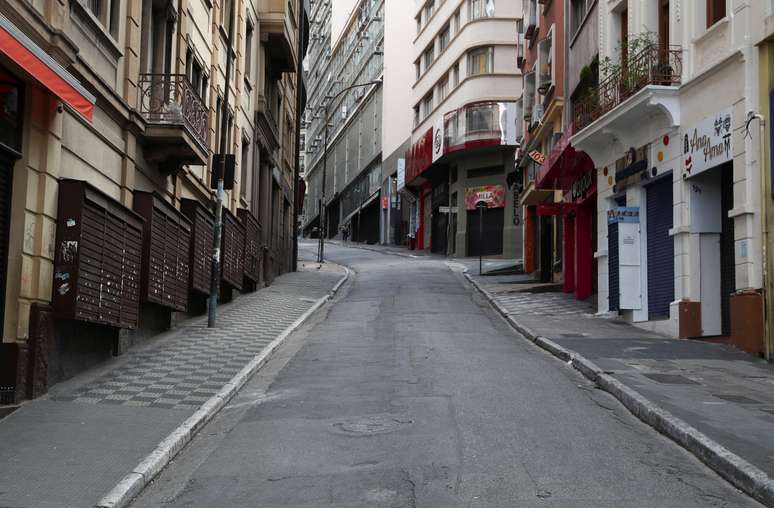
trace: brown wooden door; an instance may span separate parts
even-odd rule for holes
[[[670,42],[669,23],[669,0],[660,0],[659,11],[659,41],[661,48],[667,48]]]

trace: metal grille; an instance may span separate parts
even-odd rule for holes
[[[241,221],[245,229],[244,258],[244,276],[254,283],[259,282],[261,269],[261,263],[260,265],[262,251],[261,240],[261,226],[257,219],[248,209],[238,209],[238,217]]]
[[[669,318],[669,306],[674,297],[674,242],[669,233],[673,223],[673,191],[671,175],[647,187],[647,242],[648,314],[650,320]]]
[[[212,248],[214,237],[214,218],[210,212],[196,200],[190,199],[183,199],[181,205],[182,212],[192,223],[192,232],[189,267],[189,289],[205,294],[209,294],[212,269]]]
[[[223,235],[221,253],[221,272],[222,280],[236,289],[241,291],[243,287],[244,265],[245,228],[231,212],[224,208],[223,213]]]
[[[135,192],[134,201],[134,210],[145,219],[143,248],[142,293],[143,300],[180,311],[186,311],[188,301],[189,253],[191,238],[191,223],[178,211],[159,196],[152,193]]]
[[[84,182],[76,180],[61,180],[60,184],[55,265],[53,307],[57,317],[90,322],[123,328],[136,328],[139,312],[140,276],[143,220],[133,212]]]

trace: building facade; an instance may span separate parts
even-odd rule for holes
[[[757,355],[764,353],[763,327],[760,136],[749,128],[748,118],[759,111],[757,48],[747,34],[759,34],[768,6],[758,2],[658,0],[650,3],[621,0],[596,4],[599,81],[573,97],[569,144],[574,152],[584,152],[592,162],[597,208],[595,253],[599,313],[614,312],[640,326],[674,336],[711,338],[730,343]]]
[[[306,78],[308,89],[305,178],[308,190],[303,229],[305,234],[314,236],[322,234],[329,238],[340,237],[345,229],[352,240],[373,243],[379,242],[382,171],[382,88],[379,82],[383,74],[385,0],[360,0],[354,3],[326,1],[315,2],[310,13],[310,40]]]
[[[518,204],[506,182],[506,175],[512,172],[520,124],[516,119],[516,98],[521,95],[521,74],[516,65],[517,51],[517,26],[522,16],[521,3],[496,0],[416,0],[414,4],[415,36],[413,43],[414,83],[412,88],[414,126],[411,139],[412,145],[406,157],[405,183],[414,199],[409,208],[409,234],[415,247],[454,256],[495,255],[516,259],[521,259],[521,222]]]
[[[304,3],[273,0],[168,1],[156,0],[50,2],[18,0],[0,3],[0,72],[2,76],[2,211],[3,341],[0,357],[7,401],[38,395],[50,385],[126,349],[138,340],[168,328],[183,317],[204,311],[213,231],[213,155],[220,152],[221,127],[226,127],[226,153],[234,155],[234,187],[226,192],[222,252],[222,299],[255,289],[290,267],[296,118],[298,34],[304,25]],[[234,19],[233,48],[228,49],[230,11]],[[228,114],[222,114],[227,88],[229,97]],[[226,67],[231,60],[230,79],[226,82]]]

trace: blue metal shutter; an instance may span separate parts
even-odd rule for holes
[[[673,186],[671,177],[665,177],[647,187],[647,252],[648,308],[649,320],[669,318],[669,305],[674,299],[674,242],[668,231],[673,227]]]
[[[619,263],[618,240],[618,223],[608,223],[608,262],[609,284],[609,300],[608,311],[619,311],[620,292],[619,281]]]

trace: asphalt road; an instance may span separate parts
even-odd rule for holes
[[[362,250],[328,246],[329,259],[349,266],[357,272],[337,299],[292,336],[274,358],[143,493],[133,506],[387,507],[670,507],[759,506],[701,464],[698,460],[633,417],[611,397],[597,389],[577,373],[516,334],[444,262],[434,259],[409,259]]]

